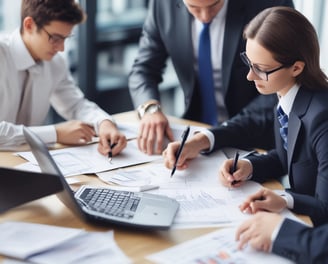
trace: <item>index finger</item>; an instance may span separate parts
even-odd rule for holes
[[[88,124],[84,123],[82,123],[80,127],[82,128],[82,131],[81,131],[83,135],[86,140],[87,141],[91,141],[93,136],[97,135],[96,134],[94,128]]]
[[[247,209],[248,208],[250,208],[251,203],[257,200],[262,200],[263,196],[263,191],[262,189],[257,192],[247,197],[245,201],[239,206],[240,210],[243,211]]]
[[[156,145],[155,153],[158,154],[162,152],[163,151],[164,135],[165,137],[164,128],[162,125],[158,124],[155,126],[156,136],[156,142],[155,147]]]
[[[227,160],[224,164],[223,167],[223,169],[224,175],[231,184],[235,179],[233,175],[232,169],[234,165],[234,160],[232,159]]]
[[[262,189],[253,194],[247,197],[249,198],[245,199],[247,200],[245,201],[252,202],[256,200],[262,200],[263,198],[263,192],[264,190]]]
[[[165,129],[165,134],[168,138],[170,142],[173,142],[174,140],[174,136],[172,130],[168,124]]]
[[[235,236],[235,240],[238,241],[239,241],[238,248],[238,249],[242,249],[243,248],[246,243],[247,245],[248,239],[246,238],[242,239],[243,234],[250,228],[251,222],[250,220],[247,220],[238,227]]]
[[[171,164],[172,162],[172,167],[176,159],[176,153],[178,149],[179,148],[181,143],[176,141],[176,142],[169,143],[166,149],[165,153],[165,157]]]
[[[112,152],[114,156],[118,154],[125,148],[127,144],[126,137],[124,136],[120,136],[116,137],[114,142],[112,143],[111,148]]]

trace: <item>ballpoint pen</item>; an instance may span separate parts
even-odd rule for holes
[[[233,160],[233,165],[230,171],[230,174],[233,174],[237,169],[237,165],[239,157],[239,153],[238,150],[235,154],[234,161]],[[234,185],[240,182],[240,180],[233,180],[231,183],[231,185]]]
[[[112,149],[118,144],[116,143],[110,144],[110,141],[108,142],[110,146],[109,154],[108,152],[108,159],[110,163],[112,160],[113,155],[112,154]]]
[[[181,154],[182,150],[184,146],[190,131],[190,126],[187,126],[186,130],[183,132],[182,136],[182,140],[179,148],[176,154],[176,158],[171,174],[171,178],[175,172],[178,160]]]

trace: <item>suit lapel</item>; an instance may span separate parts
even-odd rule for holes
[[[228,5],[228,10],[227,10],[224,40],[223,48],[222,61],[222,76],[222,80],[224,93],[226,93],[228,88],[228,83],[230,79],[231,70],[234,59],[234,56],[236,52],[238,43],[240,38],[242,34],[245,16],[245,5],[246,5],[245,1],[239,0],[229,0]]]
[[[301,87],[298,92],[294,101],[292,109],[289,116],[288,124],[288,128],[294,128],[292,130],[288,129],[288,154],[287,152],[288,160],[288,166],[290,172],[290,167],[292,158],[294,153],[296,143],[301,127],[301,119],[306,113],[310,102],[312,97],[310,92],[309,92],[305,90]]]
[[[291,112],[289,116],[288,126],[290,129],[290,127],[294,128],[292,130],[288,129],[288,140],[287,138],[288,146],[288,151],[287,155],[288,159],[288,168],[290,168],[290,167],[292,156],[294,152],[296,142],[301,126],[301,121],[297,115],[295,113]]]
[[[178,60],[181,65],[177,68],[183,69],[186,74],[183,76],[187,76],[191,79],[190,84],[191,95],[195,85],[195,74],[190,74],[194,72],[194,56],[190,56],[195,53],[193,52],[192,32],[191,26],[192,22],[192,16],[187,9],[182,0],[176,0],[175,11],[177,15],[177,22],[174,30],[179,34],[176,38],[172,38],[177,40],[176,46],[181,46],[175,50],[180,52],[176,55],[181,59]],[[189,91],[184,91],[187,92]]]

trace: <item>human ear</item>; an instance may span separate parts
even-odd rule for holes
[[[34,18],[27,16],[29,17],[25,17],[23,21],[23,24],[24,32],[32,32],[34,28],[36,25],[33,19]]]
[[[296,77],[302,73],[305,66],[305,63],[302,61],[296,61],[292,66],[292,73],[293,77]]]

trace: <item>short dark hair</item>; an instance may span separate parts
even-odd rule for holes
[[[23,22],[26,17],[32,17],[38,28],[39,29],[53,21],[59,21],[74,25],[78,24],[84,21],[86,15],[78,3],[74,0],[22,0],[21,9],[21,31],[23,31]]]
[[[271,52],[275,60],[279,62],[283,65],[292,65],[297,61],[303,61],[305,64],[304,70],[296,79],[298,83],[310,89],[328,89],[327,77],[320,67],[320,50],[319,43],[315,29],[305,16],[296,10],[288,7],[272,7],[264,10],[255,17],[251,21],[246,27],[244,31],[244,39],[254,39],[262,46]]]

